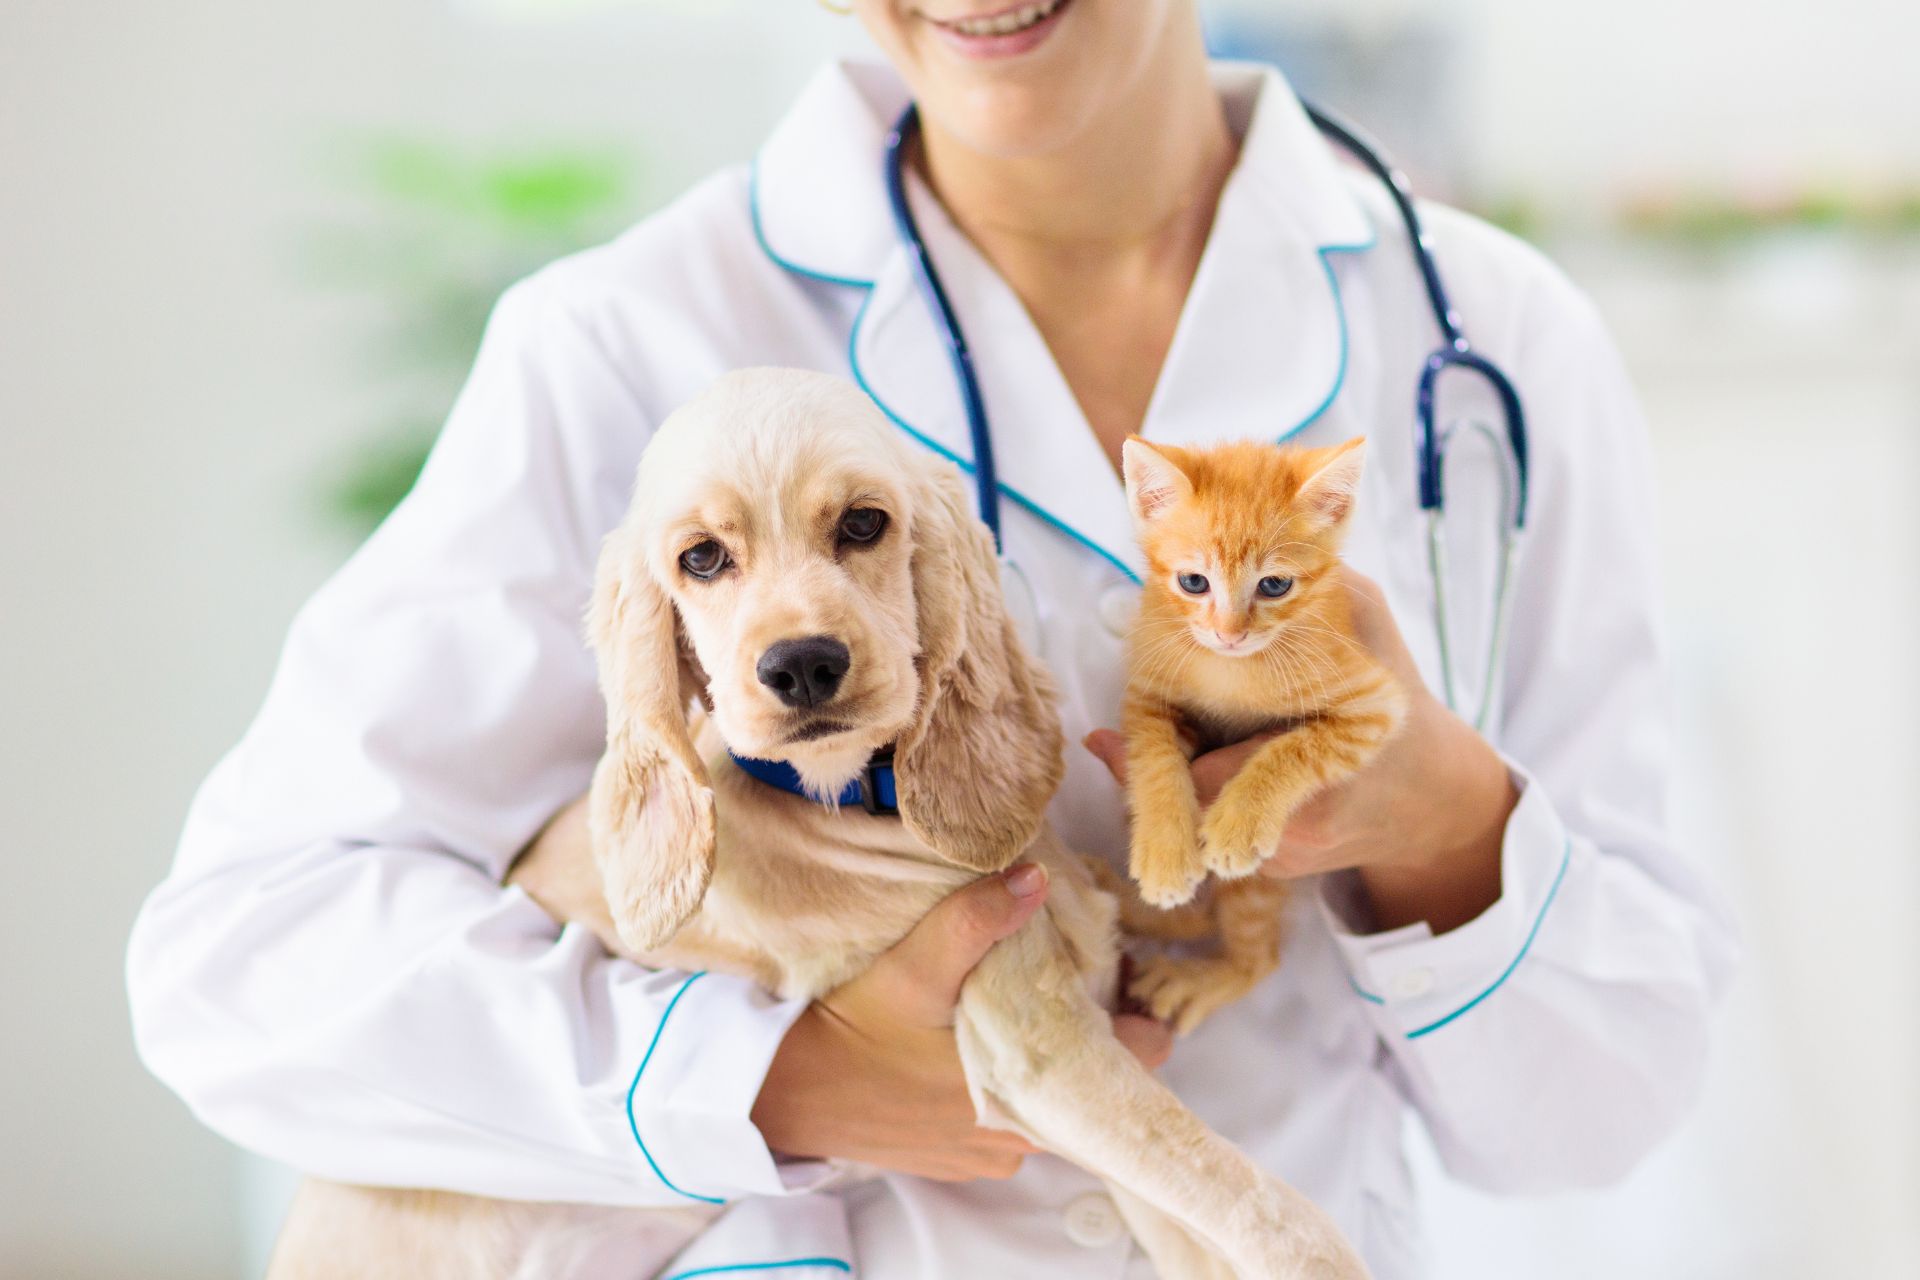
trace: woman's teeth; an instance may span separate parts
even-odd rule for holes
[[[972,19],[955,20],[944,25],[966,36],[981,37],[999,36],[1013,34],[1032,26],[1050,16],[1065,0],[1046,0],[994,16]]]

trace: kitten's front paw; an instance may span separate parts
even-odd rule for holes
[[[1228,796],[1222,795],[1209,811],[1201,831],[1202,855],[1205,868],[1224,879],[1236,879],[1250,875],[1277,849],[1284,822],[1273,822],[1249,805],[1231,803]]]
[[[1130,871],[1142,899],[1153,906],[1168,908],[1187,902],[1192,898],[1205,874],[1196,837],[1187,825],[1175,823],[1156,823],[1136,830],[1131,850]]]
[[[1196,865],[1190,869],[1172,865],[1162,865],[1146,868],[1135,876],[1142,900],[1152,906],[1168,909],[1182,905],[1192,899],[1204,877],[1203,871]]]

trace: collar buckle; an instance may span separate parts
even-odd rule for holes
[[[876,751],[863,768],[858,778],[861,804],[867,813],[878,816],[898,816],[896,781],[894,771],[894,746],[888,745]]]

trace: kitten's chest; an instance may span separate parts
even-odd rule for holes
[[[1313,678],[1257,660],[1212,658],[1194,662],[1181,673],[1180,687],[1169,698],[1200,737],[1202,750],[1237,742],[1255,733],[1288,728],[1341,701],[1347,686],[1346,673],[1332,662],[1317,661]]]

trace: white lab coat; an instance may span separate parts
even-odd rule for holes
[[[320,1176],[521,1198],[634,1205],[737,1201],[669,1274],[707,1267],[891,1280],[1138,1275],[1141,1264],[1090,1177],[1053,1158],[1033,1158],[1013,1181],[949,1185],[898,1177],[815,1191],[822,1167],[771,1155],[748,1115],[770,1057],[798,1009],[730,976],[656,972],[608,956],[584,929],[561,929],[501,877],[544,820],[586,788],[604,718],[580,624],[599,538],[618,520],[651,427],[726,369],[800,365],[856,378],[925,447],[965,459],[968,435],[945,353],[888,222],[879,154],[905,92],[884,68],[825,70],[747,168],[722,173],[613,242],[543,270],[504,296],[432,461],[406,503],[298,616],[260,717],[196,798],[173,872],[143,909],[128,972],[140,1052],[207,1124],[241,1145]],[[1419,1274],[1417,1224],[1402,1148],[1402,1115],[1417,1112],[1454,1175],[1487,1188],[1537,1191],[1616,1179],[1672,1127],[1701,1080],[1709,1011],[1731,968],[1731,930],[1666,836],[1669,757],[1645,432],[1620,364],[1590,304],[1536,253],[1475,220],[1430,208],[1437,249],[1473,338],[1512,374],[1531,414],[1533,500],[1493,738],[1524,789],[1505,836],[1502,897],[1477,920],[1436,939],[1426,927],[1357,931],[1343,876],[1302,887],[1280,972],[1181,1046],[1162,1075],[1206,1120],[1326,1206],[1384,1280]],[[1429,683],[1438,680],[1430,582],[1411,466],[1413,382],[1436,336],[1398,221],[1376,183],[1337,164],[1277,75],[1224,65],[1215,70],[1243,144],[1144,427],[1154,441],[1374,437],[1350,557],[1382,584]],[[1006,543],[1036,598],[1041,654],[1059,676],[1068,741],[1116,720],[1136,554],[1120,486],[1017,298],[917,183],[911,198],[980,364],[1005,493]],[[1461,628],[1484,627],[1492,548],[1491,455],[1464,444],[1453,475]],[[1076,747],[1051,818],[1072,845],[1124,857],[1123,806],[1103,768]]]

